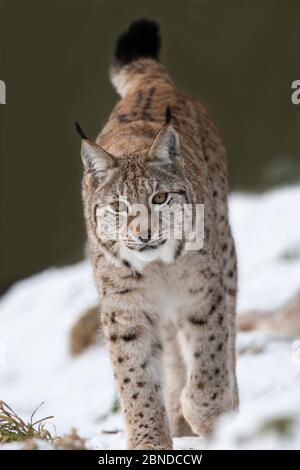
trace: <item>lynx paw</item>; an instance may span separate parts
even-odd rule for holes
[[[171,443],[164,445],[155,445],[148,443],[142,444],[142,443],[137,446],[131,449],[138,450],[172,450],[173,448],[173,447],[172,443]]]

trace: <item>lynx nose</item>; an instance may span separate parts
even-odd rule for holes
[[[143,242],[148,242],[151,238],[152,235],[151,230],[148,229],[148,230],[141,231],[138,236],[139,240]]]

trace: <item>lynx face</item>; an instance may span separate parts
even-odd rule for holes
[[[82,156],[87,172],[86,179],[90,180],[89,191],[92,196],[90,200],[90,210],[93,215],[95,235],[100,243],[114,256],[122,260],[149,262],[160,258],[167,263],[172,262],[182,248],[185,240],[185,235],[183,231],[183,209],[185,204],[192,200],[193,195],[188,183],[184,180],[180,166],[179,147],[178,137],[174,129],[169,126],[161,131],[146,156],[123,159],[118,159],[110,155],[97,145],[88,141],[83,141]]]

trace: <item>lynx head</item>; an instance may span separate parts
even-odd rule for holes
[[[107,152],[98,145],[83,136],[81,151],[85,172],[83,183],[83,187],[86,215],[90,234],[96,243],[99,243],[109,258],[122,263],[129,263],[138,269],[146,263],[159,259],[167,263],[174,261],[181,253],[184,246],[184,240],[182,236],[175,235],[174,231],[182,217],[182,211],[183,205],[191,201],[191,191],[189,185],[183,176],[183,168],[180,152],[179,138],[174,128],[170,125],[165,125],[153,142],[150,148],[144,155],[125,158],[117,158]]]

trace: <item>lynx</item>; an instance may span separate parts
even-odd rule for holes
[[[172,436],[209,434],[220,414],[238,407],[238,395],[235,368],[236,253],[228,221],[227,198],[227,167],[224,147],[205,109],[193,99],[178,91],[163,65],[159,62],[160,42],[159,28],[156,22],[144,19],[135,21],[118,39],[113,62],[110,70],[111,80],[121,97],[95,142],[87,138],[78,126],[82,139],[81,152],[84,168],[82,192],[90,255],[101,306],[99,314],[111,360],[126,427],[128,449],[172,449]],[[200,248],[188,249],[188,233],[180,239],[168,237],[165,230],[152,231],[141,221],[125,234],[121,233],[121,217],[134,221],[136,214],[130,213],[133,204],[143,204],[149,216],[158,209],[163,214],[173,208],[176,217],[185,204],[204,206],[204,243]],[[105,221],[108,232],[118,220],[119,238],[104,237],[100,226]]]

